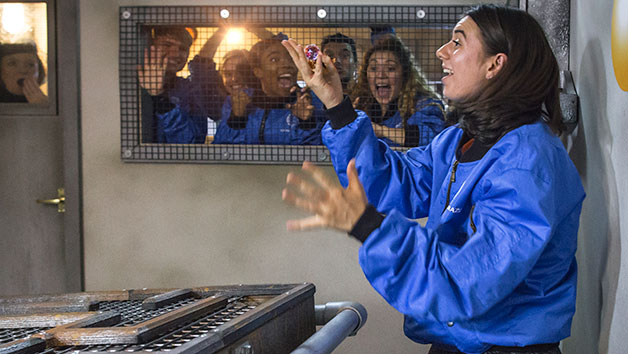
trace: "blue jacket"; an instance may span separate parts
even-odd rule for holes
[[[429,144],[432,139],[443,129],[445,124],[443,114],[443,105],[441,101],[429,98],[417,101],[416,112],[408,118],[405,127],[401,116],[401,112],[397,110],[394,115],[382,121],[380,124],[390,128],[402,128],[406,129],[406,139],[405,146],[421,146]],[[400,146],[400,145],[386,138],[382,138],[389,146]]]
[[[187,78],[176,77],[172,88],[162,95],[150,96],[144,89],[142,93],[142,123],[143,141],[151,143],[179,143],[183,144],[196,143],[204,143],[207,132],[207,119],[219,119],[220,110],[224,97],[220,90],[221,77],[215,69],[215,63],[211,60],[196,56],[188,65],[192,74]]]
[[[315,108],[311,118],[307,121],[303,121],[292,114],[289,109],[281,108],[260,108],[249,104],[247,117],[242,117],[241,126],[234,127],[233,122],[229,122],[231,115],[231,98],[227,97],[223,106],[222,117],[212,144],[265,144],[288,145],[322,145],[320,133],[326,119],[322,103],[312,92],[312,104]]]
[[[482,353],[492,345],[517,346],[557,342],[569,336],[572,317],[575,311],[577,230],[584,193],[578,174],[561,143],[543,122],[522,126],[506,134],[478,161],[457,163],[455,152],[462,135],[461,129],[449,126],[427,146],[411,149],[404,153],[394,151],[375,137],[368,117],[360,112],[356,120],[343,127],[334,130],[329,123],[322,129],[323,141],[330,150],[334,166],[343,185],[347,186],[346,165],[355,156],[360,179],[365,188],[369,203],[386,215],[381,224],[366,239],[359,251],[360,264],[369,282],[392,306],[405,315],[404,329],[407,336],[418,343],[436,343],[454,346],[466,353]],[[425,228],[412,219],[429,217]]]

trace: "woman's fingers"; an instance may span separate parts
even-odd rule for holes
[[[321,208],[321,203],[309,198],[305,198],[299,195],[289,188],[284,188],[282,191],[282,200],[294,206],[312,214],[320,214]]]
[[[286,223],[287,230],[292,231],[300,231],[317,228],[321,228],[327,226],[325,222],[317,215],[314,215],[309,217],[301,219],[293,220],[288,220]]]
[[[302,166],[302,170],[308,173],[321,187],[329,189],[337,186],[329,177],[326,173],[315,165],[308,161],[304,161]]]
[[[302,75],[305,82],[308,83],[312,75],[312,71],[309,65],[302,48],[297,42],[292,39],[284,40],[283,39],[282,44],[287,50],[296,66]]]
[[[367,201],[364,189],[358,178],[358,174],[354,160],[350,162],[347,168],[347,172],[349,180],[349,187],[344,189],[336,183],[321,169],[306,161],[303,165],[301,174],[289,173],[287,179],[287,187],[282,192],[282,199],[288,203],[315,215],[304,219],[288,221],[287,226],[289,230],[301,230],[314,228],[329,227],[344,231],[350,231],[364,211]]]

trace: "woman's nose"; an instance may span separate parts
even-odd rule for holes
[[[436,50],[436,53],[435,53],[438,59],[443,60],[445,59],[447,54],[446,52],[448,43],[444,43],[440,48]]]

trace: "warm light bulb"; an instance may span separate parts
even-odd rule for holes
[[[14,35],[26,32],[28,29],[25,19],[25,12],[23,4],[13,3],[5,3],[2,7],[2,28],[7,32]]]
[[[227,43],[231,45],[234,45],[242,43],[244,35],[244,33],[243,29],[239,28],[235,28],[229,30],[226,36]]]
[[[614,3],[612,19],[611,41],[612,51],[612,60],[615,73],[615,76],[620,87],[624,91],[628,91],[628,0],[615,0]]]

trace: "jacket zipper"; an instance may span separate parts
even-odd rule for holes
[[[455,182],[456,178],[456,172],[459,162],[457,159],[453,164],[452,169],[451,175],[448,187],[447,192],[445,207],[443,211],[444,212],[445,212],[450,202],[450,195],[452,184]]]

